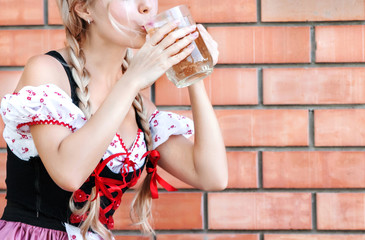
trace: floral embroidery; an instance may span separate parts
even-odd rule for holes
[[[180,115],[174,113],[168,112],[160,112],[156,110],[154,114],[152,114],[150,121],[150,127],[151,133],[153,140],[153,149],[156,149],[160,145],[166,141],[172,135],[183,135],[186,137],[190,137],[194,133],[193,130],[194,124],[190,119]]]

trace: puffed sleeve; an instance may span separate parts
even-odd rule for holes
[[[1,113],[5,126],[3,136],[8,146],[15,155],[21,159],[27,160],[31,157],[38,155],[29,128],[30,125],[44,124],[61,125],[73,132],[80,128],[86,121],[84,114],[77,106],[73,104],[71,98],[61,89],[55,85],[50,84],[35,87],[29,86],[24,87],[17,93],[9,94],[4,97],[1,102]]]
[[[149,121],[150,125],[151,134],[153,139],[153,149],[156,149],[160,145],[166,141],[172,135],[182,135],[187,138],[188,138],[194,134],[194,124],[192,120],[188,118],[175,113],[156,110],[151,116]]]

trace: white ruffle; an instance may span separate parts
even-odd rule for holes
[[[51,124],[62,125],[69,128],[72,132],[78,129],[87,121],[83,113],[77,106],[73,104],[71,98],[61,89],[55,85],[51,84],[47,84],[36,87],[28,86],[23,88],[17,93],[6,95],[1,102],[1,114],[5,124],[3,135],[4,138],[9,147],[16,156],[23,160],[29,160],[29,158],[38,155],[29,129],[29,125],[36,124]]]
[[[168,140],[171,135],[182,135],[187,138],[188,138],[194,134],[194,124],[192,120],[186,117],[170,112],[160,111],[156,110],[151,116],[150,121],[149,119],[151,133],[153,142],[153,149],[156,149],[160,145]]]

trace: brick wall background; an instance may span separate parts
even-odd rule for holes
[[[174,239],[213,240],[227,239],[242,240],[365,240],[365,151],[365,0],[160,0],[160,10],[179,4],[188,4],[196,21],[204,24],[219,44],[221,56],[215,71],[205,83],[220,122],[228,152],[229,170],[230,176],[228,189],[221,192],[204,192],[194,189],[164,174],[167,179],[181,190],[176,193],[162,192],[154,207],[156,240]],[[30,56],[63,46],[64,34],[54,0],[0,0],[0,96],[12,91],[16,85],[24,64]],[[152,86],[150,96],[160,109],[176,111],[190,116],[186,89],[178,90],[164,78]],[[128,207],[133,191],[124,196],[122,208],[117,212],[115,228],[116,239],[154,239],[140,236],[137,230],[129,226]],[[4,207],[6,146],[2,138],[0,144],[0,210]]]

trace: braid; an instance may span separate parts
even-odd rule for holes
[[[91,117],[90,96],[88,89],[88,85],[90,81],[90,75],[85,67],[86,58],[80,44],[84,39],[87,26],[86,22],[77,15],[73,9],[78,2],[75,0],[58,0],[58,2],[65,27],[66,33],[66,38],[69,51],[72,75],[77,86],[76,93],[80,101],[79,106],[88,120]],[[95,187],[93,187],[89,198],[85,203],[82,208],[78,208],[73,201],[74,194],[73,193],[69,201],[69,207],[73,214],[81,216],[87,215],[86,219],[81,223],[80,228],[84,239],[86,239],[86,235],[90,228],[104,239],[113,239],[113,234],[99,221],[100,196],[98,195],[94,201],[92,201],[97,193]],[[84,0],[85,4],[89,4],[91,1]]]
[[[86,59],[80,44],[84,40],[86,29],[88,24],[75,13],[74,8],[79,0],[57,0],[66,30],[66,37],[69,49],[70,63],[72,70],[72,75],[77,86],[76,93],[80,101],[79,106],[88,120],[91,116],[90,93],[88,87],[90,80],[90,75],[85,67]],[[87,215],[86,219],[81,224],[80,228],[84,239],[86,239],[86,235],[90,228],[104,239],[113,239],[112,233],[100,222],[99,218],[100,200],[99,194],[96,199],[92,201],[97,193],[95,187],[93,187],[89,198],[82,208],[78,208],[74,203],[72,194],[69,203],[70,208],[74,215]],[[145,179],[141,187],[137,192],[132,204],[131,212],[131,216],[137,226],[139,224],[144,232],[154,232],[148,221],[151,215],[151,195],[150,188],[151,174],[148,174]],[[139,117],[144,132],[148,150],[152,150],[152,139],[148,119],[147,112],[144,106],[142,97],[139,93],[134,100],[133,105]],[[121,67],[123,73],[126,71],[132,58],[133,53],[131,49],[127,49],[126,54]],[[82,0],[85,4],[89,4],[91,0]]]
[[[150,187],[151,178],[151,174],[147,174],[141,186],[137,191],[135,196],[131,204],[131,209],[130,214],[131,218],[135,225],[140,226],[142,231],[146,233],[155,233],[148,220],[152,217],[151,213],[152,201]],[[144,105],[142,96],[139,93],[135,98],[133,102],[133,106],[135,110],[139,117],[143,132],[144,132],[147,150],[152,150],[153,146],[152,138],[147,111]],[[126,61],[126,67],[130,61],[132,51],[128,48],[127,52],[123,66],[123,68]]]
[[[70,63],[72,67],[72,75],[74,79],[77,86],[76,93],[79,100],[80,100],[79,105],[80,109],[82,110],[88,120],[91,117],[90,96],[88,89],[88,85],[90,81],[90,76],[88,72],[85,67],[85,57],[82,49],[79,47],[75,38],[73,37],[74,41],[71,41],[69,51],[71,59]]]
[[[123,74],[126,71],[129,65],[129,64],[133,57],[133,51],[129,48],[127,48],[126,54],[124,60],[123,58],[122,68]]]
[[[151,178],[151,174],[147,174],[141,186],[137,191],[131,205],[131,209],[130,214],[133,221],[135,225],[139,225],[143,232],[154,232],[149,222],[149,218],[151,217],[151,213],[152,201],[150,187]],[[146,109],[144,108],[142,95],[138,94],[133,102],[133,105],[140,119],[141,125],[143,129],[145,135],[145,139],[147,147],[147,150],[152,150],[152,138],[151,133],[149,127],[149,123]]]
[[[146,108],[144,108],[142,95],[138,94],[134,100],[133,103],[133,105],[140,119],[140,122],[142,126],[144,134],[145,134],[145,140],[147,144],[147,148],[148,150],[152,150],[152,139],[151,132],[149,127],[150,127],[147,114]]]

